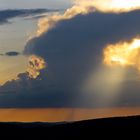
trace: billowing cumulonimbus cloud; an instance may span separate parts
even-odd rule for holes
[[[70,8],[65,11],[64,14],[62,14],[58,13],[50,16],[46,18],[44,18],[40,20],[39,19],[38,27],[39,27],[37,31],[36,36],[40,36],[42,33],[47,32],[47,31],[55,26],[57,22],[62,21],[60,20],[65,20],[70,19],[74,17],[79,14],[87,14],[91,12],[95,11],[95,7],[94,9],[92,2],[94,2],[90,0],[84,1],[86,0],[82,1],[76,0],[73,7]]]
[[[92,92],[92,94],[84,93],[80,94],[79,90],[81,87],[82,83],[90,74],[90,73],[98,70],[98,66],[102,63],[103,48],[109,44],[114,44],[120,41],[129,40],[135,37],[140,34],[140,20],[136,17],[140,17],[140,10],[135,11],[119,13],[108,13],[96,12],[92,13],[90,10],[96,11],[94,9],[90,8],[89,13],[84,14],[79,12],[78,14],[76,13],[73,17],[66,19],[60,19],[59,21],[55,22],[55,26],[51,27],[46,26],[45,30],[37,36],[29,41],[26,45],[24,53],[30,55],[36,55],[42,58],[46,61],[48,65],[47,69],[41,70],[40,75],[36,80],[28,78],[26,74],[20,74],[18,80],[6,83],[5,85],[0,88],[1,94],[9,88],[11,95],[6,94],[2,95],[0,99],[0,107],[10,107],[8,106],[17,107],[97,107],[98,97],[99,93]],[[123,92],[121,92],[121,100],[116,104],[119,106],[123,106],[126,102],[130,105],[139,105],[139,101],[140,97],[138,93],[139,93],[140,87],[137,80],[133,83],[127,81],[122,84],[123,88]],[[135,95],[130,93],[135,90]],[[101,85],[106,86],[106,82]],[[105,80],[101,78],[101,81],[105,81]],[[85,5],[83,0],[83,4],[81,5]],[[98,105],[102,107],[102,104]],[[100,81],[96,82],[100,83]],[[6,93],[10,93],[8,91]]]
[[[134,11],[132,12],[119,14],[105,13],[101,13],[97,12],[84,15],[79,15],[74,18],[67,20],[62,21],[54,28],[43,34],[42,35],[31,40],[27,44],[24,53],[30,55],[35,54],[42,57],[48,63],[48,67],[41,72],[41,81],[36,80],[31,82],[32,90],[27,90],[27,94],[31,92],[33,96],[32,101],[36,98],[38,89],[43,89],[41,93],[39,92],[38,96],[40,97],[38,99],[41,103],[41,100],[50,100],[46,104],[42,102],[42,105],[50,107],[71,107],[71,102],[73,102],[73,106],[77,107],[88,106],[96,106],[97,97],[96,99],[96,93],[89,96],[88,93],[82,95],[78,92],[78,88],[81,88],[81,83],[84,81],[91,71],[95,72],[97,68],[98,70],[98,65],[102,63],[102,57],[103,49],[107,44],[116,43],[122,40],[129,40],[137,36],[140,32],[140,20],[136,19],[140,15],[140,11]],[[130,92],[127,92],[128,94],[126,102],[129,100],[130,104],[136,104],[139,102],[135,102],[135,98],[139,98],[135,96],[133,101],[128,97],[132,97]],[[122,97],[122,101],[127,96],[122,96],[126,93],[121,93]],[[139,86],[135,87],[137,92],[139,91]],[[123,105],[124,102],[120,102],[119,105]],[[124,85],[126,91],[127,86],[125,87],[126,82]],[[115,24],[119,22],[121,24]],[[130,88],[131,86],[130,82],[129,84]],[[88,100],[88,103],[85,101]]]
[[[65,14],[55,14],[50,16],[46,18],[40,19],[38,25],[38,29],[36,35],[36,36],[40,36],[42,33],[47,32],[49,29],[54,28],[58,21],[70,19],[74,17],[79,14],[80,14],[84,15],[95,11],[95,9],[101,12],[110,13],[118,13],[127,12],[135,10],[140,9],[140,0],[106,0],[75,0],[74,2],[74,6],[68,9],[63,13]]]

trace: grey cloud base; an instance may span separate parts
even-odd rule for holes
[[[98,103],[97,93],[93,92],[92,95],[87,93],[80,93],[79,90],[81,88],[81,84],[89,75],[91,71],[97,71],[100,65],[102,65],[102,51],[106,44],[111,43],[115,43],[122,40],[128,40],[140,34],[140,21],[138,18],[140,15],[140,10],[131,12],[119,14],[109,14],[94,12],[96,13],[85,15],[79,15],[72,19],[59,22],[56,27],[52,29],[48,32],[37,38],[30,40],[27,44],[25,48],[24,55],[30,55],[35,54],[42,57],[47,61],[48,65],[47,69],[42,70],[41,74],[39,78],[35,80],[28,79],[26,74],[19,74],[19,80],[9,82],[0,88],[1,95],[0,102],[0,107],[105,107],[103,103],[99,104]],[[140,96],[139,94],[137,94],[140,90],[139,81],[131,81],[127,80],[122,83],[122,88],[119,94],[121,98],[111,106],[124,106],[128,105],[133,106],[139,106]],[[131,93],[135,90],[135,94]],[[128,75],[126,72],[126,78]]]

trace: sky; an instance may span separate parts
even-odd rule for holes
[[[112,116],[132,115],[139,114],[140,100],[140,65],[139,61],[140,57],[140,20],[137,19],[140,15],[140,0],[111,0],[52,0],[29,0],[20,1],[18,0],[0,0],[0,86],[0,121],[65,121],[107,117]],[[37,114],[30,118],[30,113]],[[9,114],[14,117],[8,118]],[[21,118],[25,115],[25,119]],[[6,116],[4,120],[3,116]]]
[[[71,1],[73,0],[52,0],[54,1],[50,0],[38,0],[40,1],[34,0],[25,0],[21,2],[20,0],[0,0],[0,9],[13,9],[18,8],[18,9],[22,8],[26,9],[24,8],[47,8],[52,9],[50,8],[57,9],[64,9],[70,6],[71,5]]]

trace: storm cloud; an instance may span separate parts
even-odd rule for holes
[[[128,40],[134,37],[139,35],[140,21],[136,19],[140,15],[140,11],[134,11],[134,12],[119,14],[105,14],[96,12],[91,14],[85,15],[80,15],[70,20],[65,20],[58,23],[56,27],[45,34],[39,37],[35,38],[27,43],[24,53],[29,55],[34,54],[38,55],[42,57],[47,61],[48,65],[48,71],[50,71],[58,82],[59,83],[67,84],[67,78],[69,84],[79,83],[89,72],[93,68],[102,63],[102,58],[103,48],[108,44],[117,42],[122,40]]]
[[[25,55],[32,55],[34,54],[41,57],[46,61],[48,65],[47,69],[41,70],[41,75],[35,80],[28,78],[27,73],[19,74],[19,79],[7,82],[5,85],[0,88],[1,95],[0,102],[0,107],[96,107],[97,98],[98,94],[94,92],[92,95],[88,95],[88,93],[80,93],[79,90],[81,87],[82,82],[84,82],[87,76],[89,76],[92,71],[97,71],[99,65],[102,65],[102,55],[104,47],[108,44],[119,42],[117,41],[129,40],[132,38],[140,35],[140,21],[138,18],[140,15],[140,10],[132,11],[132,12],[116,14],[114,13],[104,13],[96,12],[88,14],[82,15],[78,15],[71,19],[63,20],[58,22],[54,28],[45,33],[38,37],[36,37],[29,41],[26,45],[24,52]],[[125,103],[129,103],[129,105],[139,105],[139,101],[140,97],[138,94],[140,89],[139,86],[139,81],[135,81],[135,87],[133,82],[125,81],[122,84],[123,87],[121,91],[121,99],[114,105],[119,106],[125,106]],[[128,90],[132,86],[136,94],[132,95],[133,90]]]

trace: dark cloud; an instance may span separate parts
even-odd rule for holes
[[[43,9],[7,9],[5,10],[0,10],[0,24],[8,23],[11,18],[20,17],[24,17],[31,16],[44,13],[48,12],[52,12],[57,11],[59,10],[55,10]]]
[[[21,54],[20,52],[12,51],[8,52],[4,53],[6,54],[2,53],[4,54],[1,53],[0,55],[3,56],[17,56]]]
[[[140,30],[140,20],[137,20],[138,15],[140,15],[140,11],[134,11],[134,12],[119,14],[109,14],[97,13],[89,14],[84,16],[80,15],[70,20],[63,21],[58,23],[57,27],[44,34],[38,38],[31,40],[27,45],[25,49],[25,54],[35,54],[43,57],[47,61],[48,65],[48,71],[53,74],[57,83],[61,84],[65,87],[70,87],[76,86],[86,77],[92,68],[92,67],[96,68],[98,64],[102,63],[102,53],[104,46],[108,43],[113,43],[117,42],[121,40],[125,40],[130,39],[140,33],[139,28]]]
[[[8,56],[16,56],[20,54],[19,52],[12,51],[10,52],[6,52],[5,55]]]
[[[96,13],[85,15],[79,15],[72,19],[59,22],[54,29],[52,29],[48,32],[39,37],[33,39],[28,42],[25,49],[24,53],[27,55],[35,54],[41,56],[47,61],[48,65],[47,69],[41,71],[40,77],[35,80],[29,79],[26,74],[19,74],[19,80],[8,82],[3,86],[1,88],[1,93],[14,93],[12,94],[3,94],[0,99],[0,106],[3,107],[96,107],[98,93],[94,93],[91,95],[78,92],[81,87],[81,84],[89,74],[91,71],[95,71],[98,69],[98,65],[101,65],[102,61],[102,51],[106,44],[111,43],[115,43],[121,40],[127,40],[132,38],[140,34],[140,21],[138,18],[140,15],[140,11],[133,11],[133,12],[118,14]],[[122,83],[122,93],[120,90],[121,99],[117,103],[115,102],[117,106],[125,106],[125,103],[129,103],[129,105],[139,105],[140,96],[138,93],[140,89],[139,88],[138,81],[135,82],[138,84],[129,83],[129,84],[126,82]],[[132,95],[133,90],[129,91],[128,90],[127,86],[135,88],[135,95]],[[105,79],[101,79],[101,81],[96,81],[99,83]],[[97,106],[102,106],[101,104]],[[137,99],[137,102],[134,101]]]

